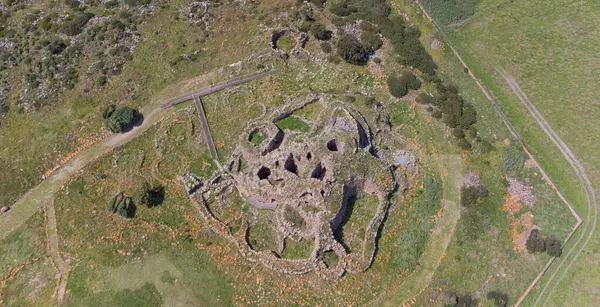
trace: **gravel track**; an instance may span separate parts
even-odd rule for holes
[[[500,71],[506,81],[513,92],[519,99],[540,126],[562,153],[576,173],[584,190],[588,204],[588,211],[585,224],[580,236],[569,250],[548,280],[536,300],[534,306],[538,305],[545,294],[546,296],[542,306],[546,306],[558,286],[570,268],[585,248],[593,236],[597,223],[598,207],[594,190],[584,168],[576,158],[572,152],[547,122],[535,107],[513,78],[504,71]],[[557,274],[567,262],[572,253],[578,248],[579,248],[567,265],[557,281],[554,280]],[[546,293],[549,287],[554,281],[554,284],[548,293]],[[587,239],[581,244],[580,243],[587,235]]]
[[[588,207],[585,225],[580,237],[572,246],[562,260],[542,290],[535,303],[537,305],[554,279],[556,274],[563,266],[569,258],[573,251],[578,247],[580,242],[587,234],[587,238],[579,248],[561,275],[548,294],[542,306],[545,306],[569,269],[590,241],[596,228],[598,209],[595,192],[583,167],[568,147],[550,126],[513,79],[504,73],[502,73],[511,88],[540,126],[566,159],[574,170],[579,179],[586,196]],[[505,124],[514,136],[519,140],[522,140],[508,119],[485,88],[473,74],[441,28],[431,17],[420,2],[419,0],[415,0],[425,15],[432,23],[438,32],[443,38],[463,66],[468,69],[468,74],[475,82],[494,107],[503,120]],[[528,289],[525,295],[520,298],[516,305],[517,307],[527,295]],[[565,201],[573,213],[574,211],[570,204]],[[561,192],[555,189],[560,195],[564,200],[564,197]],[[590,224],[592,226],[590,231],[588,231]],[[552,263],[553,258],[547,267]],[[544,175],[544,170],[540,169]],[[580,219],[576,214],[576,219]]]

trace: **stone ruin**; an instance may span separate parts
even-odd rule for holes
[[[326,279],[337,279],[347,272],[357,274],[369,268],[376,253],[378,236],[390,206],[389,200],[393,193],[401,193],[395,180],[403,169],[392,166],[397,164],[392,156],[388,160],[378,157],[370,126],[361,114],[343,102],[335,101],[335,107],[325,107],[315,122],[310,122],[311,132],[283,130],[276,125],[277,121],[293,115],[307,105],[315,102],[326,103],[313,96],[309,101],[274,113],[270,120],[264,119],[248,124],[247,132],[239,137],[238,146],[225,170],[206,180],[201,179],[191,174],[186,174],[180,178],[193,201],[197,202],[200,213],[211,229],[233,243],[247,260],[261,263],[267,267],[284,274],[300,275],[314,272]],[[352,213],[358,194],[369,195],[378,202],[371,212],[375,212],[358,234],[360,245],[350,248],[338,234]],[[278,239],[277,250],[256,250],[249,241],[249,230],[253,225],[253,220],[266,211],[274,216],[269,222]],[[231,220],[220,219],[216,212],[233,206],[229,199],[235,194],[253,210],[253,214],[240,214],[235,218],[242,226],[235,230],[228,226]],[[309,257],[302,259],[288,259],[281,256],[285,246],[285,239],[298,241],[307,240],[315,242]],[[327,264],[323,258],[326,252],[333,252],[338,260],[336,264]],[[264,137],[260,142],[251,142],[258,132]]]

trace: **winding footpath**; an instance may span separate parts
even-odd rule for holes
[[[31,189],[12,205],[10,211],[0,217],[0,241],[21,226],[40,209],[44,209],[47,223],[49,255],[59,271],[59,282],[55,293],[58,305],[63,305],[66,290],[69,265],[61,258],[59,250],[59,237],[57,228],[55,208],[53,204],[55,193],[60,190],[73,174],[83,169],[86,165],[100,157],[138,137],[168,114],[163,105],[159,107],[155,102],[149,104],[139,111],[144,115],[144,121],[127,133],[110,135],[101,142],[95,144],[83,150],[54,172],[39,184]],[[198,92],[183,95],[168,101],[168,103],[179,103],[222,90],[228,87],[239,85],[278,72],[276,69],[257,73],[244,77],[223,82]]]
[[[585,224],[580,236],[575,243],[571,245],[565,256],[563,251],[562,259],[546,283],[536,300],[534,305],[537,306],[545,295],[546,297],[543,303],[543,307],[547,304],[560,283],[572,265],[577,259],[592,238],[596,228],[598,213],[598,207],[595,192],[587,175],[584,168],[569,148],[547,122],[512,78],[506,74],[502,73],[505,80],[508,84],[513,92],[519,99],[544,132],[557,147],[561,153],[569,163],[575,172],[586,195],[588,209],[586,213]],[[472,72],[452,44],[435,20],[431,17],[419,0],[415,0],[425,16],[431,22],[450,48],[455,56],[468,71],[469,76],[473,79],[483,93],[494,107],[503,120],[505,124],[518,141],[522,140],[508,119],[485,88]],[[578,222],[568,238],[574,233],[581,224],[581,220],[572,207],[550,179],[550,183],[554,189],[564,201],[577,218]],[[555,259],[553,258],[524,294],[518,301],[515,306],[519,306]],[[525,150],[531,158],[535,160],[533,156],[522,143]],[[565,265],[566,266],[556,281],[555,279],[556,274],[562,270]],[[545,177],[550,178],[545,172],[540,166],[540,170]],[[575,250],[576,252],[571,258],[570,256]],[[548,288],[553,284],[552,288],[548,292]],[[585,237],[585,241],[581,242]]]

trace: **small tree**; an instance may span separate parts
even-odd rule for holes
[[[546,248],[546,246],[545,242],[540,233],[538,229],[533,229],[530,233],[530,234],[526,242],[526,246],[527,250],[531,253],[543,252]]]
[[[494,305],[498,307],[506,307],[508,303],[508,296],[507,294],[496,291],[492,291],[487,294],[487,298],[494,301]]]
[[[319,40],[327,40],[331,39],[332,35],[332,32],[328,30],[325,26],[319,23],[313,23],[311,26],[311,33]]]
[[[390,93],[395,97],[399,98],[403,97],[407,94],[409,90],[415,90],[420,89],[421,83],[412,72],[408,71],[403,71],[399,76],[393,75],[389,76],[387,82]],[[426,97],[422,97],[423,99],[427,99]]]
[[[562,253],[562,243],[555,235],[551,234],[545,239],[546,250],[549,255],[553,257],[560,257]]]
[[[479,199],[480,195],[478,188],[474,187],[462,187],[461,190],[461,196],[460,194],[461,201],[461,205],[468,208],[472,207],[476,204]]]
[[[364,65],[367,61],[369,57],[369,50],[362,45],[357,39],[349,35],[346,35],[339,39],[337,46],[337,52],[339,56],[347,62],[356,65]]]
[[[107,119],[111,117],[111,116],[114,112],[116,108],[117,107],[113,104],[111,104],[103,109],[102,113],[102,117],[105,119]]]
[[[125,106],[119,108],[114,111],[106,121],[106,126],[109,131],[116,133],[121,132],[132,126],[137,116],[137,111],[129,107]]]

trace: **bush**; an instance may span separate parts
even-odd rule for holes
[[[327,42],[322,42],[320,45],[323,52],[327,53],[331,53],[332,52],[332,48],[330,44]]]
[[[412,72],[408,71],[403,71],[400,76],[389,76],[387,82],[390,93],[394,96],[398,98],[404,97],[408,93],[409,89],[416,90],[420,88],[421,84],[420,82]]]
[[[461,205],[467,208],[471,208],[472,207],[478,202],[480,195],[479,189],[476,187],[462,187],[461,189],[461,193],[460,197]]]
[[[495,291],[492,291],[487,294],[487,298],[494,301],[494,305],[498,307],[506,307],[508,303],[508,296],[507,294]]]
[[[105,85],[107,81],[107,77],[103,75],[99,76],[95,79],[95,84],[99,86],[101,86]]]
[[[49,43],[47,47],[50,52],[55,55],[59,54],[64,50],[68,47],[67,46],[65,42],[63,40],[59,39],[56,39]]]
[[[562,253],[562,243],[555,235],[551,234],[546,238],[545,242],[546,250],[549,255],[553,257],[560,257]]]
[[[422,104],[431,104],[433,101],[433,97],[426,93],[419,93],[416,98],[416,102]]]
[[[424,1],[424,5],[431,15],[441,23],[443,24],[447,24],[459,21],[468,18],[474,14],[476,8],[477,0],[432,0],[428,1]]]
[[[357,39],[349,35],[345,35],[339,39],[337,46],[337,54],[343,59],[347,62],[356,65],[364,65],[368,61],[369,55],[369,50],[362,45]]]
[[[115,110],[111,115],[106,121],[106,126],[109,131],[116,133],[122,132],[127,129],[131,127],[136,119],[137,115],[137,111],[129,107],[121,107]]]
[[[319,40],[327,40],[331,39],[332,35],[332,32],[328,30],[325,26],[319,23],[313,23],[310,28],[311,33]]]
[[[70,36],[73,36],[81,33],[87,23],[94,15],[90,13],[86,13],[79,15],[74,19],[66,21],[62,24],[60,28],[61,32],[62,32]]]
[[[382,46],[383,42],[378,32],[364,31],[363,31],[360,38],[364,46],[373,52],[377,50]]]
[[[463,150],[470,150],[472,149],[472,145],[469,141],[464,138],[460,138],[458,141],[458,146]]]
[[[131,197],[124,196],[118,205],[116,209],[116,212],[120,215],[125,218],[131,218],[135,217],[136,207]]]
[[[144,182],[137,192],[135,197],[136,203],[140,205],[144,205],[148,207],[153,207],[162,204],[164,197],[164,188],[159,182],[155,182],[151,185],[146,182]]]
[[[102,113],[102,117],[105,119],[107,119],[111,117],[111,116],[114,112],[116,108],[117,107],[113,104],[111,104],[103,109]]]
[[[390,92],[394,97],[401,98],[408,94],[408,89],[404,83],[402,83],[401,79],[394,75],[392,75],[388,77],[387,82],[388,88]]]
[[[530,233],[530,234],[526,242],[526,247],[528,251],[528,252],[532,253],[543,252],[546,250],[546,245],[544,239],[543,239],[541,234],[538,229],[533,229]]]
[[[512,147],[505,148],[502,153],[501,169],[507,173],[514,173],[518,171],[523,168],[526,160],[526,155],[521,149],[516,146],[510,146]]]

